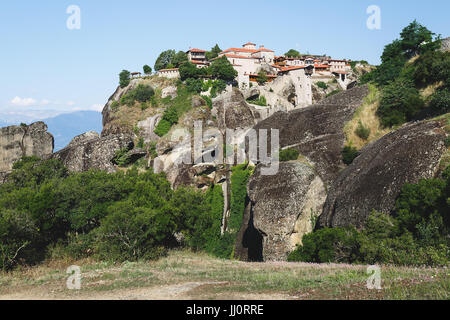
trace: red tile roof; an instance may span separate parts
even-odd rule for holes
[[[206,64],[208,63],[204,61],[200,61],[192,60],[191,62],[195,64]]]
[[[245,59],[260,59],[262,58],[254,57],[249,57],[237,55],[225,54],[225,56],[230,58]]]
[[[158,72],[171,71],[177,71],[180,69],[176,68],[172,68],[174,69],[162,69],[158,70]]]
[[[203,53],[207,51],[200,49],[199,49],[190,49],[186,52],[202,52]]]
[[[304,66],[293,66],[291,67],[283,67],[281,68],[281,72],[292,71],[292,70],[303,69],[306,67]]]
[[[256,44],[249,42],[245,44],[244,45],[244,46],[249,45],[256,45]]]

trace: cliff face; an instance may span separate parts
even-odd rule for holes
[[[344,127],[346,123],[352,119],[356,110],[363,102],[369,91],[366,86],[354,88],[325,99],[319,103],[302,109],[297,109],[287,113],[279,112],[259,123],[255,127],[256,130],[261,129],[278,129],[280,136],[280,148],[285,148],[289,147],[297,149],[301,154],[309,159],[314,165],[319,174],[326,184],[331,183],[345,166],[342,161],[341,152],[345,142]]]
[[[60,159],[69,170],[75,172],[80,172],[87,171],[90,169],[102,170],[111,173],[116,171],[113,161],[117,151],[124,148],[131,149],[133,148],[133,140],[131,136],[124,134],[112,135],[100,138],[96,133],[86,133],[73,139],[71,143],[65,148],[55,153],[50,157]]]
[[[405,183],[416,183],[421,179],[435,177],[442,157],[446,151],[445,141],[446,135],[443,124],[438,121],[424,121],[408,124],[397,130],[368,145],[361,150],[361,155],[347,168],[343,171],[329,189],[328,197],[322,214],[319,221],[320,226],[337,227],[352,225],[359,228],[363,227],[370,213],[373,209],[389,214],[394,208],[396,199]]]
[[[275,175],[261,175],[261,166],[258,165],[248,184],[248,201],[244,216],[244,221],[238,236],[236,248],[236,256],[242,260],[271,261],[286,260],[289,253],[295,249],[301,242],[303,235],[312,231],[313,227],[312,215],[317,216],[321,212],[326,196],[324,185],[311,166],[305,163],[295,162],[285,162],[280,164],[279,172]]]
[[[25,156],[35,156],[42,158],[52,154],[54,147],[54,138],[47,130],[47,125],[42,122],[37,122],[27,126],[11,126],[0,129],[0,172],[7,172],[11,170],[14,162]]]

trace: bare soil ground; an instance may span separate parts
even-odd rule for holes
[[[450,299],[450,271],[446,268],[421,268],[381,266],[382,290],[367,290],[367,266],[336,264],[281,263],[274,262],[254,263],[215,259],[207,255],[183,251],[173,251],[168,256],[157,261],[116,264],[89,260],[77,261],[49,261],[39,266],[19,269],[9,273],[0,273],[0,300],[207,300],[211,299],[228,300],[292,300],[315,299]],[[81,266],[81,290],[69,290],[66,285],[67,278],[66,269],[71,265]]]

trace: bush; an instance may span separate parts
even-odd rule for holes
[[[154,90],[151,86],[147,85],[140,84],[132,91],[134,92],[130,93],[134,99],[142,103],[146,102],[150,100],[154,94]]]
[[[188,78],[185,82],[187,88],[189,92],[194,93],[198,93],[202,92],[203,81],[200,79],[198,79]]]
[[[129,148],[123,148],[121,149],[116,151],[115,156],[112,161],[114,164],[119,166],[120,167],[125,167],[131,164],[131,159],[128,154]]]
[[[325,82],[320,81],[316,83],[317,87],[318,87],[325,90],[329,87],[328,86]]]
[[[174,107],[170,107],[166,109],[162,118],[159,122],[154,131],[157,135],[161,137],[167,134],[170,130],[173,124],[177,123],[178,121],[178,114],[175,108]]]
[[[327,98],[332,96],[341,92],[341,90],[337,89],[335,90],[334,90],[326,95]]]
[[[332,262],[341,263],[351,263],[357,260],[358,256],[358,250],[359,246],[358,241],[358,232],[352,227],[346,228],[325,228],[304,236],[302,240],[303,245],[298,247],[288,257],[288,261],[299,261],[321,263],[328,263]]]
[[[428,111],[431,116],[436,116],[448,113],[450,112],[450,93],[449,89],[445,88],[441,90],[438,90],[432,95]]]
[[[356,127],[355,133],[357,136],[364,140],[366,140],[369,138],[370,134],[370,129],[364,126],[360,120],[357,129]]]
[[[297,160],[300,154],[300,153],[297,149],[291,148],[287,148],[289,149],[281,150],[280,149],[279,157],[279,161],[284,162],[286,161]]]
[[[211,110],[213,106],[212,99],[208,96],[202,95],[201,97],[206,103]]]
[[[247,100],[248,103],[261,106],[267,106],[267,102],[265,97],[264,96],[260,96],[256,99],[252,100]]]
[[[144,207],[137,207],[130,201],[115,204],[109,208],[110,213],[102,222],[100,227],[95,230],[95,245],[96,251],[99,257],[104,260],[115,261],[134,261],[142,259],[154,260],[158,258],[165,253],[164,246],[172,235],[171,231],[173,229],[171,217],[166,215],[166,212]]]
[[[38,254],[37,249],[32,247],[37,240],[38,230],[30,214],[23,212],[11,210],[0,209],[0,270],[10,270],[19,263],[24,263],[28,264],[37,262],[35,258]]]
[[[384,87],[382,92],[380,105],[377,111],[377,114],[380,118],[382,125],[386,127],[391,127],[395,125],[399,125],[411,120],[424,108],[424,104],[417,89],[413,87],[413,85],[410,81],[399,78],[392,83]]]
[[[120,103],[117,101],[113,101],[111,104],[111,110],[114,112],[118,111],[118,110],[120,107]]]
[[[359,156],[359,154],[358,150],[350,145],[349,146],[345,146],[342,151],[342,155],[343,161],[346,165],[350,165],[354,160],[355,158]]]

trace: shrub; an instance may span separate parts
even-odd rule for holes
[[[23,212],[11,210],[0,209],[0,269],[9,270],[21,262],[24,263],[32,263],[37,262],[34,257],[37,255],[36,248],[32,248],[37,240],[38,230],[30,214]]]
[[[212,99],[208,96],[202,95],[201,97],[206,103],[211,110],[213,106],[212,102]]]
[[[386,127],[390,127],[395,125],[399,125],[414,118],[423,108],[424,104],[417,89],[413,87],[412,83],[410,81],[402,79],[397,79],[392,83],[384,87],[382,92],[380,105],[377,111],[377,114],[380,118],[382,125]]]
[[[355,131],[355,134],[359,137],[364,140],[366,140],[369,138],[370,134],[370,129],[364,126],[361,121],[359,121],[358,126]]]
[[[429,106],[429,111],[428,111],[431,116],[436,116],[448,113],[450,112],[450,93],[449,89],[445,88],[441,90],[437,90],[432,96],[431,99]]]
[[[267,106],[267,102],[265,97],[264,96],[260,96],[256,99],[252,100],[247,100],[248,103],[261,106]]]
[[[306,235],[302,238],[303,245],[298,247],[288,257],[288,261],[299,261],[321,263],[328,263],[332,262],[345,263],[351,263],[357,260],[358,256],[358,250],[359,246],[358,241],[358,232],[352,227],[346,228],[325,228]]]
[[[98,255],[101,259],[113,261],[135,261],[141,259],[146,259],[150,260],[158,258],[165,253],[164,245],[168,240],[171,235],[172,222],[171,217],[166,215],[160,211],[144,207],[136,207],[129,201],[115,204],[109,208],[110,213],[102,222],[100,227],[95,230],[95,247]]]
[[[359,154],[358,150],[350,145],[343,147],[342,154],[343,161],[346,165],[350,165]]]
[[[341,90],[337,89],[335,90],[334,90],[326,95],[327,98],[332,96],[341,92]]]
[[[129,148],[124,148],[120,149],[115,152],[115,156],[112,161],[112,162],[120,167],[125,167],[131,164],[131,159],[128,154]]]
[[[154,90],[151,86],[147,85],[139,84],[133,91],[133,92],[129,94],[136,100],[142,103],[149,101],[154,94]]]
[[[202,88],[203,82],[201,79],[197,79],[189,78],[185,81],[186,85],[186,89],[187,88],[189,92],[194,93],[198,93],[202,92]]]
[[[170,130],[173,124],[177,123],[178,121],[178,114],[175,108],[174,107],[170,107],[166,109],[162,118],[159,122],[154,131],[157,135],[161,137],[167,134]]]
[[[322,89],[326,90],[328,87],[328,85],[324,82],[320,81],[316,83],[317,86]]]
[[[286,161],[297,160],[300,154],[298,150],[293,148],[287,148],[289,149],[281,150],[280,149],[279,157],[279,161],[284,162]]]
[[[179,69],[180,77],[181,80],[184,81],[188,79],[197,79],[200,75],[199,70],[196,65],[191,62],[186,62],[182,64]]]
[[[120,108],[120,103],[117,101],[113,101],[111,104],[111,109],[114,113],[115,112]]]

